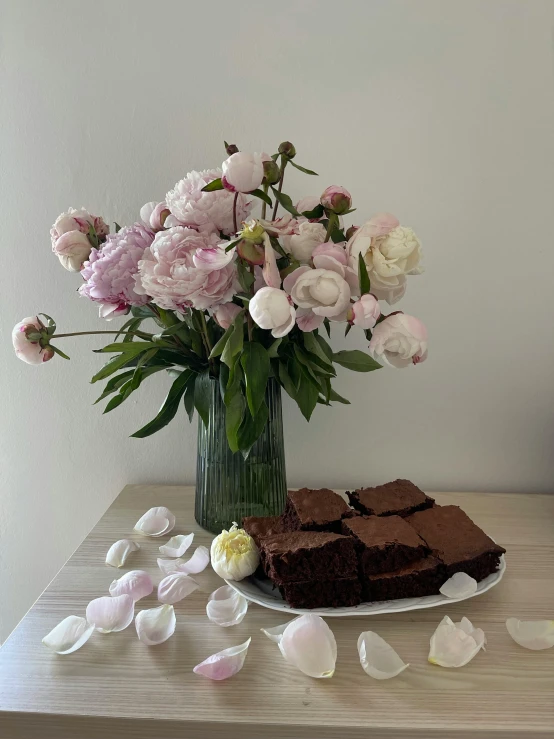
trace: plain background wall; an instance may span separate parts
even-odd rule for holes
[[[410,279],[407,296],[398,307],[423,319],[430,331],[429,362],[416,368],[363,375],[340,371],[336,389],[353,401],[352,407],[318,408],[309,427],[287,397],[284,403],[288,473],[291,485],[355,486],[405,475],[429,490],[551,491],[554,486],[554,259],[552,243],[554,92],[552,42],[553,3],[539,0],[294,0],[266,1],[2,0],[0,23],[0,225],[2,268],[0,277],[2,413],[0,436],[0,643],[127,482],[194,483],[195,433],[183,415],[158,435],[142,441],[127,437],[155,414],[169,382],[163,377],[149,382],[119,410],[105,417],[92,403],[100,389],[87,382],[102,360],[90,351],[103,343],[90,337],[63,340],[72,362],[57,359],[40,368],[23,365],[11,352],[10,331],[18,319],[41,310],[53,315],[62,331],[103,328],[93,305],[76,294],[80,277],[65,272],[50,251],[49,227],[60,211],[83,205],[111,221],[131,223],[143,202],[161,198],[188,170],[216,166],[224,159],[223,138],[245,149],[273,151],[284,138],[296,143],[299,162],[320,172],[318,180],[294,172],[285,188],[294,195],[319,194],[329,183],[343,184],[354,194],[355,224],[381,210],[391,210],[423,240],[427,273]],[[364,341],[353,331],[346,340],[337,335],[335,345],[364,348]]]

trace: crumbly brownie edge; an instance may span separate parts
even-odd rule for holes
[[[501,555],[497,553],[486,552],[472,559],[445,566],[446,580],[457,572],[464,572],[479,582],[487,577],[497,571],[500,563],[500,559]]]
[[[278,585],[281,595],[290,606],[294,608],[310,609],[328,607],[347,607],[359,605],[361,601],[362,586],[358,578],[346,578],[329,581],[307,581],[282,583]]]

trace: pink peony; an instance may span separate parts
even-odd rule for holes
[[[325,209],[339,215],[344,213],[350,209],[352,204],[352,198],[349,192],[344,187],[338,186],[330,186],[322,193],[320,200]]]
[[[44,327],[37,316],[25,318],[14,326],[12,333],[12,341],[15,351],[17,357],[26,363],[36,365],[41,364],[53,358],[55,352],[48,346],[42,348],[38,340],[30,340],[27,334],[34,333],[41,333]]]
[[[164,231],[159,232],[139,264],[139,274],[136,279],[136,290],[152,297],[153,301],[162,308],[183,311],[191,306],[201,310],[229,302],[239,289],[234,261],[235,257],[234,249],[225,253],[225,245],[215,233],[204,233],[182,226],[177,226]]]
[[[401,313],[396,313],[388,316],[374,328],[369,347],[369,354],[379,363],[398,368],[402,368],[425,361],[427,354],[428,336],[426,327],[420,320],[412,316]]]
[[[140,218],[146,227],[154,231],[163,230],[166,219],[170,214],[170,212],[165,201],[161,202],[152,201],[143,205],[140,211]]]
[[[241,310],[239,306],[234,303],[230,302],[219,305],[213,310],[213,317],[216,322],[222,329],[227,330],[233,322],[236,317]]]
[[[272,221],[263,220],[259,220],[260,224],[270,236],[278,237],[298,233],[298,221],[289,213],[287,213],[282,216]]]
[[[225,188],[232,192],[239,192],[246,193],[251,192],[256,189],[261,185],[264,175],[263,159],[262,155],[255,153],[251,154],[246,152],[238,152],[233,154],[222,163],[222,181]]]
[[[180,224],[194,228],[210,226],[228,235],[234,234],[233,213],[234,194],[225,189],[212,192],[202,192],[202,188],[211,181],[222,176],[222,172],[219,168],[200,172],[192,171],[175,185],[174,189],[168,192],[166,196],[166,203],[173,217]],[[241,194],[237,200],[237,224],[247,219],[252,207],[251,201]],[[165,222],[166,226],[176,224],[171,220]]]
[[[381,313],[378,301],[373,294],[364,294],[359,300],[352,305],[348,315],[349,322],[365,330],[373,328]]]
[[[110,235],[101,249],[92,251],[82,270],[82,275],[86,282],[78,289],[80,294],[100,304],[100,317],[112,318],[127,312],[130,306],[138,306],[146,304],[149,298],[146,294],[137,292],[135,283],[139,262],[154,239],[154,233],[139,222],[130,227],[123,228],[119,233]]]
[[[70,208],[67,212],[61,214],[56,220],[52,227],[50,232],[53,250],[55,250],[55,245],[58,238],[64,234],[71,231],[80,231],[81,233],[88,234],[90,224],[94,227],[96,234],[102,242],[109,232],[109,228],[101,217],[92,215],[84,208],[78,209]]]
[[[72,230],[64,233],[57,239],[53,247],[53,251],[57,255],[60,262],[65,269],[71,272],[78,272],[82,269],[84,262],[88,259],[93,248],[87,236],[82,232],[78,230]]]

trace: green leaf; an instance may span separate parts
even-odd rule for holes
[[[99,245],[99,239],[95,229],[93,225],[89,222],[88,234],[87,234],[89,242],[94,248],[98,249]]]
[[[319,395],[319,389],[315,385],[308,381],[304,374],[302,374],[299,386],[296,395],[296,401],[303,416],[309,421],[317,402]]]
[[[240,363],[235,360],[230,370],[223,400],[225,405],[229,404],[236,393],[240,391],[243,374]]]
[[[91,379],[91,384],[104,379],[123,367],[127,365],[133,355],[126,353],[124,353],[119,356],[113,358],[102,367]]]
[[[114,222],[114,229],[116,234],[120,232],[122,227],[116,222]]]
[[[243,326],[244,322],[244,316],[242,311],[235,318],[231,327],[232,331],[228,340],[226,343],[221,356],[221,361],[231,368],[234,363],[234,358],[238,356],[242,351],[244,339],[244,330]]]
[[[243,396],[239,389],[230,399],[225,411],[226,414],[225,419],[227,441],[232,452],[237,452],[239,449],[239,441],[238,439],[239,429],[243,420],[246,404]]]
[[[319,337],[315,336],[310,332],[303,333],[304,341],[304,346],[308,352],[317,357],[323,364],[323,366],[328,368],[334,375],[334,370],[331,359],[321,345],[318,340]]]
[[[324,214],[324,209],[323,205],[319,204],[312,210],[308,211],[303,211],[302,214],[305,217],[311,220],[320,219]]]
[[[290,259],[290,255],[285,252],[278,239],[274,236],[270,236],[270,242],[276,252],[282,257],[286,258],[287,260]]]
[[[314,171],[303,167],[297,164],[294,160],[290,159],[287,162],[297,169],[309,175],[313,175],[318,176],[318,174]]]
[[[139,317],[144,319],[149,318],[154,318],[155,316],[152,309],[147,305],[143,306],[131,306],[131,314],[135,317]]]
[[[165,426],[173,419],[177,412],[180,401],[185,391],[186,385],[190,378],[192,370],[184,370],[173,383],[160,410],[154,419],[130,436],[137,438],[143,438],[151,435]]]
[[[57,347],[52,345],[49,345],[52,350],[57,354],[63,358],[70,361],[70,357]]]
[[[237,437],[238,447],[245,457],[247,456],[256,440],[257,440],[263,431],[268,419],[269,413],[267,405],[263,402],[255,416],[251,415],[247,408],[245,409],[244,418],[239,428]]]
[[[239,259],[236,263],[239,282],[243,290],[247,293],[249,293],[252,285],[253,285],[255,280],[255,276],[251,272],[245,263],[245,262]]]
[[[324,405],[330,405],[331,383],[329,377],[320,377],[320,383],[322,394],[324,398]]]
[[[357,350],[350,351],[341,351],[333,355],[333,361],[350,370],[361,372],[369,372],[381,368],[381,365],[368,355],[361,351]]]
[[[331,240],[335,243],[341,243],[345,241],[346,239],[345,235],[343,230],[339,229],[334,229],[331,233]]]
[[[225,395],[230,372],[229,368],[221,362],[219,364],[219,385],[221,398],[224,403],[225,401]]]
[[[352,208],[350,209],[345,211],[340,215],[346,215],[351,213],[357,210],[355,209],[357,208]]]
[[[370,279],[367,270],[366,263],[360,251],[358,258],[358,270],[360,290],[361,296],[370,292]]]
[[[313,360],[308,354],[304,353],[300,347],[295,343],[294,348],[295,356],[298,361],[306,370],[309,376],[313,379],[316,384],[319,384],[319,380],[317,379],[317,375],[329,375],[329,370],[328,365],[324,363],[324,367],[321,367],[316,357]],[[332,370],[334,375],[334,370]]]
[[[111,411],[116,408],[123,403],[125,399],[126,399],[124,395],[118,394],[111,398],[107,404],[103,412],[105,414]]]
[[[239,238],[232,241],[226,246],[225,250],[226,254],[228,252],[238,244],[242,239],[243,238]]]
[[[148,363],[157,353],[159,350],[158,348],[154,348],[145,352],[139,359],[137,363],[137,370]]]
[[[256,189],[252,191],[249,194],[259,198],[260,199],[266,203],[271,207],[273,203],[272,202],[268,195],[260,189]]]
[[[281,338],[276,339],[270,346],[267,351],[268,356],[271,360],[278,357],[278,351],[281,344],[283,340],[282,336]]]
[[[125,382],[131,378],[134,373],[134,370],[129,370],[121,374],[111,378],[106,385],[104,390],[100,397],[93,403],[96,404],[112,393],[119,389]]]
[[[289,359],[287,367],[288,374],[289,374],[293,384],[296,393],[299,389],[302,377],[302,365],[293,357]]]
[[[290,197],[284,193],[279,193],[275,187],[271,186],[271,189],[276,199],[282,207],[290,213],[295,216],[300,216],[300,214],[295,207]]]
[[[279,380],[281,384],[285,390],[293,400],[296,400],[296,388],[290,376],[284,363],[279,361],[278,372]]]
[[[47,333],[49,336],[54,334],[56,329],[56,323],[53,318],[48,315],[44,313],[39,313],[38,315],[44,317],[47,321]]]
[[[331,336],[331,327],[330,322],[328,318],[325,318],[323,322],[323,324],[326,330],[327,334],[330,339]]]
[[[344,404],[350,404],[350,401],[340,395],[335,391],[331,388],[330,394],[329,397],[330,401],[333,401],[338,402]]]
[[[193,417],[195,408],[194,402],[195,388],[195,384],[197,376],[194,372],[190,377],[186,384],[185,388],[184,397],[184,405],[190,422],[192,422]]]
[[[224,189],[224,187],[221,178],[217,178],[212,181],[203,187],[202,190],[204,192],[211,192]]]
[[[123,353],[130,355],[138,354],[142,352],[157,347],[151,342],[116,342],[107,345],[98,350],[92,350],[96,353]]]
[[[231,324],[212,349],[209,356],[210,359],[214,358],[220,355],[223,351],[229,339],[233,332],[234,328],[233,324]]]
[[[347,323],[345,329],[345,330],[344,336],[346,337],[348,335],[352,328],[352,324],[351,323]]]
[[[332,362],[333,356],[333,351],[331,347],[325,339],[320,335],[316,333],[316,339],[320,346],[323,352],[326,356],[328,360]]]
[[[211,400],[211,381],[208,369],[196,376],[194,391],[194,405],[200,417],[206,426],[208,425]]]
[[[255,417],[264,399],[267,382],[270,370],[270,361],[267,351],[261,344],[254,342],[248,342],[244,347],[241,357],[241,363],[245,377],[247,402],[251,415]]]

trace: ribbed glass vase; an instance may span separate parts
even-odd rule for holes
[[[200,526],[216,534],[236,521],[240,526],[243,516],[260,516],[279,515],[284,509],[286,494],[286,481],[280,385],[271,378],[266,389],[265,401],[269,410],[268,421],[262,434],[255,443],[245,460],[241,452],[233,453],[228,446],[225,427],[225,407],[222,400],[218,381],[212,380],[209,420],[207,427],[199,418],[196,481],[195,517]]]

